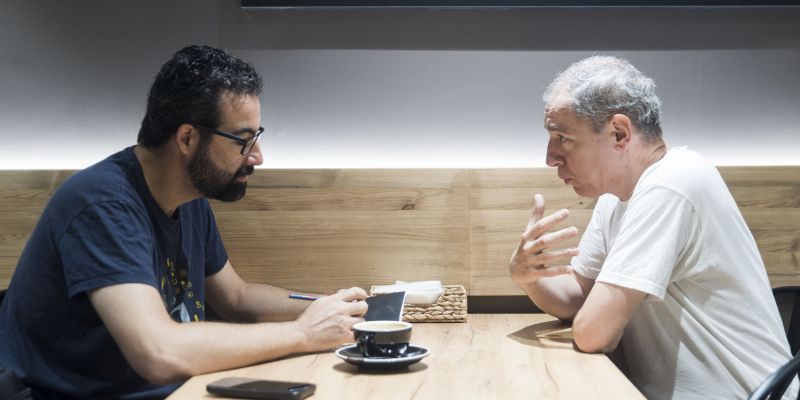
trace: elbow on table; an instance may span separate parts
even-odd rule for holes
[[[554,310],[547,310],[548,314],[549,314],[563,322],[572,322],[575,317],[575,312],[571,310],[565,309],[558,309]]]
[[[610,353],[615,349],[619,341],[619,337],[613,337],[603,330],[592,326],[579,316],[574,319],[572,332],[575,345],[580,351],[588,353]]]
[[[150,352],[150,354],[141,356],[139,359],[131,362],[133,368],[142,378],[153,384],[160,385],[164,385],[179,382],[192,376],[193,372],[187,369],[185,359],[183,363],[179,358],[170,355],[166,352]]]

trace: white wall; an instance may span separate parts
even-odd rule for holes
[[[6,0],[0,11],[0,169],[82,168],[135,141],[148,87],[161,64],[177,49],[192,42],[221,46],[254,63],[266,79],[262,116],[267,131],[262,142],[268,168],[425,167],[531,167],[544,166],[545,134],[542,128],[541,92],[556,72],[583,57],[596,53],[623,55],[656,80],[664,106],[663,123],[667,144],[694,147],[718,165],[800,165],[800,8],[743,10],[733,9],[664,10],[660,9],[589,10],[549,9],[497,10],[336,10],[242,11],[237,0],[144,2]]]

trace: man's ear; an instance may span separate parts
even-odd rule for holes
[[[633,125],[630,119],[626,116],[622,114],[615,114],[610,118],[609,124],[615,139],[615,147],[622,149],[629,145],[634,131]]]
[[[200,131],[192,125],[188,124],[181,124],[176,131],[175,142],[180,153],[187,158],[191,158],[195,151],[200,141]]]

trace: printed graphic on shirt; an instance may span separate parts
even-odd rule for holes
[[[172,319],[178,322],[184,322],[199,321],[203,319],[203,304],[195,299],[195,295],[188,274],[188,269],[185,265],[176,266],[175,260],[167,256],[165,265],[166,267],[166,273],[161,279],[161,294],[164,304]]]

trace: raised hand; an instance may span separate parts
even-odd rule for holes
[[[534,205],[532,215],[523,234],[519,245],[510,261],[509,270],[513,281],[518,284],[532,283],[543,277],[565,274],[571,272],[571,266],[564,264],[547,266],[554,261],[572,257],[578,254],[578,248],[547,250],[559,243],[578,235],[577,227],[569,227],[553,232],[549,232],[553,227],[566,220],[569,215],[569,210],[562,209],[544,218],[545,203],[544,198],[541,194],[535,194]]]

